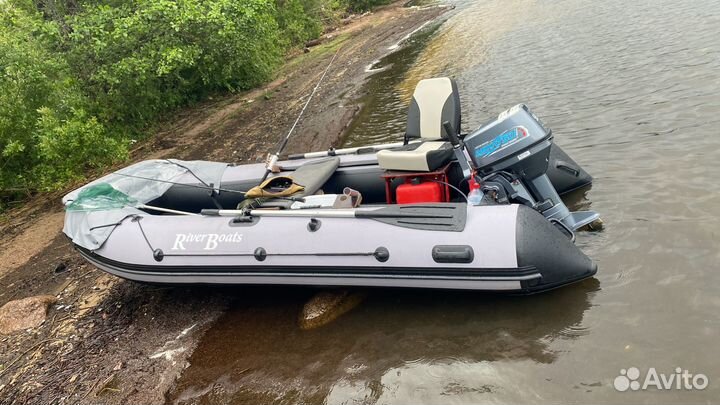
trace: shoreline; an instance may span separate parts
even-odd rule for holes
[[[173,288],[132,283],[108,275],[86,263],[74,252],[62,232],[63,211],[59,201],[62,192],[35,197],[42,201],[26,203],[5,213],[0,234],[4,239],[0,246],[0,305],[12,300],[42,294],[56,295],[58,303],[50,307],[46,321],[38,328],[0,336],[0,397],[9,402],[30,403],[164,403],[166,394],[188,365],[187,361],[203,335],[224,312],[235,296],[242,292],[242,287],[195,287]],[[243,93],[221,96],[178,111],[157,126],[156,134],[138,143],[124,165],[142,160],[167,157],[238,162],[260,162],[289,128],[321,72],[339,47],[338,57],[297,127],[285,153],[294,153],[336,147],[362,107],[357,103],[372,72],[366,72],[367,65],[397,50],[412,34],[446,11],[448,7],[406,8],[397,2],[356,18],[328,34],[331,38],[288,60],[274,81],[260,88]]]

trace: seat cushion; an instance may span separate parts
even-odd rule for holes
[[[387,150],[382,150],[377,153],[377,157],[379,166],[386,170],[417,171],[433,171],[446,164],[450,161],[453,155],[452,145],[448,142],[436,141],[431,142],[414,142],[397,149]]]
[[[455,133],[460,133],[461,113],[459,93],[455,81],[446,77],[421,80],[417,85],[412,97],[408,112],[406,138],[421,138],[427,141],[448,140],[443,127],[443,122],[449,122]]]

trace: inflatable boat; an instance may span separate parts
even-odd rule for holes
[[[109,174],[64,196],[66,211],[64,232],[85,259],[106,272],[134,281],[169,284],[272,284],[438,288],[530,293],[551,289],[590,277],[597,272],[596,264],[574,245],[575,232],[600,218],[594,211],[570,212],[559,195],[590,184],[593,179],[553,142],[552,133],[525,105],[515,106],[469,134],[460,130],[460,102],[455,83],[447,77],[420,81],[409,108],[407,129],[402,142],[302,154],[264,163],[239,165],[201,161],[155,160],[141,162]]]

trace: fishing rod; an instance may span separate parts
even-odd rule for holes
[[[274,155],[269,155],[265,172],[260,183],[264,182],[272,171],[295,129],[313,97],[317,91],[338,55],[341,48],[338,48],[330,62],[323,72],[319,80],[312,91],[296,119],[287,134],[282,141],[277,151]],[[145,180],[183,186],[211,191],[234,193],[246,195],[246,191],[227,189],[216,187],[212,187],[204,182],[191,170],[187,167],[176,162],[166,159],[167,163],[174,164],[185,169],[193,176],[200,181],[201,185],[174,182],[172,181],[127,174],[117,171],[112,173],[125,177]],[[304,202],[303,197],[296,197],[287,196],[283,197],[275,197],[281,199]],[[156,207],[147,206],[148,210]]]
[[[276,153],[267,157],[266,170],[260,182],[261,183],[265,181],[270,173],[272,172],[287,144],[292,134],[313,97],[321,84],[337,56],[341,48],[339,47],[318,81],[293,124],[287,134],[282,141]]]

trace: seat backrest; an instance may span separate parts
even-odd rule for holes
[[[406,134],[406,138],[421,138],[427,140],[448,139],[442,126],[443,122],[448,121],[456,133],[460,132],[461,112],[459,95],[455,81],[446,77],[421,80],[416,87],[409,108]]]

